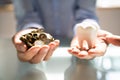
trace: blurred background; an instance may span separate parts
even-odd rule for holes
[[[18,61],[15,49],[12,43],[11,38],[16,31],[16,20],[14,14],[14,8],[12,4],[11,0],[0,0],[0,80],[13,80],[11,79],[15,76],[18,66]],[[112,32],[114,34],[120,35],[120,0],[97,0],[97,7],[96,11],[99,18],[101,28],[108,31]],[[120,60],[120,47],[116,47],[112,45],[111,44],[107,51],[105,56],[98,60],[97,58],[95,61],[95,63],[98,70],[97,73],[98,79],[96,80],[120,80],[120,76],[119,78],[120,72],[120,64],[119,66]],[[56,53],[51,60],[48,65],[49,66],[51,67],[51,64],[53,65],[59,66],[59,70],[60,69],[58,72],[54,72],[57,73],[61,70],[60,74],[61,75],[61,72],[65,70],[63,69],[66,68],[69,66],[70,62],[70,55],[63,55],[58,58],[58,54],[60,53]],[[60,65],[57,63],[51,63],[57,61],[56,60],[56,56],[58,60],[58,62],[66,63],[65,64],[64,66],[63,64],[61,68]],[[49,77],[52,76],[54,77],[55,74],[50,74],[49,76],[48,74],[48,78],[52,79],[50,80],[56,80],[54,79]],[[61,50],[61,48],[57,50],[58,52],[63,50],[63,47]],[[65,77],[63,76],[60,76],[60,79],[61,80],[62,80],[61,77]],[[48,73],[50,69],[49,67],[48,71]],[[63,60],[64,58],[64,62]],[[59,65],[56,65],[57,64]],[[45,68],[45,65],[44,66]],[[52,69],[51,70],[52,72]]]

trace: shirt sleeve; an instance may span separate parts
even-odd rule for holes
[[[36,5],[37,7],[37,5],[34,0],[12,0],[14,6],[15,16],[16,14],[17,26],[17,31],[28,28],[32,28],[30,27],[35,28],[43,28],[42,25],[42,21],[41,16],[40,12],[39,14],[35,6]]]
[[[90,25],[91,27],[91,25],[95,27],[97,27],[97,29],[101,29],[100,28],[97,15],[96,14],[96,0],[77,0],[76,2],[75,11],[74,9],[75,13],[75,20],[74,31],[74,35],[76,33],[76,29],[81,25],[82,27],[84,22],[88,23],[88,25]]]
[[[76,23],[79,23],[86,19],[91,19],[96,21],[97,23],[98,21],[98,19],[96,15],[96,0],[76,0],[75,11],[74,9],[75,13],[75,17]]]

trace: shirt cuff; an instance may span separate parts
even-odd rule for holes
[[[74,35],[76,35],[77,28],[82,26],[84,28],[90,26],[95,29],[97,30],[101,28],[100,27],[98,23],[94,20],[90,19],[86,19],[84,20],[80,23],[75,24],[74,29]]]
[[[23,27],[23,29],[34,28],[40,29],[44,29],[42,26],[42,25],[35,23],[27,23],[29,24],[25,24]]]

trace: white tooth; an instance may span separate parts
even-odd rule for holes
[[[81,45],[82,47],[82,43],[85,39],[88,43],[88,47],[91,48],[94,46],[94,43],[97,36],[98,27],[92,24],[86,23],[88,22],[84,22],[81,24],[77,24],[76,26],[76,30],[75,28],[76,32],[75,30],[77,37],[78,35],[79,43],[80,45],[81,43],[80,47]]]

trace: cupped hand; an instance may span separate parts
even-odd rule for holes
[[[84,46],[81,48],[80,47],[81,44],[80,43],[79,45],[78,38],[76,35],[71,42],[71,46],[68,50],[69,53],[81,59],[92,59],[99,56],[103,56],[105,54],[107,47],[108,44],[104,41],[105,40],[100,37],[96,37],[98,38],[95,40],[95,46],[92,48],[88,48],[88,43],[83,41],[84,43],[82,45]]]
[[[39,62],[48,60],[51,56],[55,50],[59,45],[60,41],[58,40],[54,40],[54,41],[49,43],[48,45],[38,46],[34,46],[28,49],[27,48],[27,47],[20,39],[21,36],[34,30],[36,29],[25,29],[27,30],[23,30],[15,34],[12,38],[13,43],[17,51],[17,55],[20,61],[34,63],[34,64],[39,63]]]

